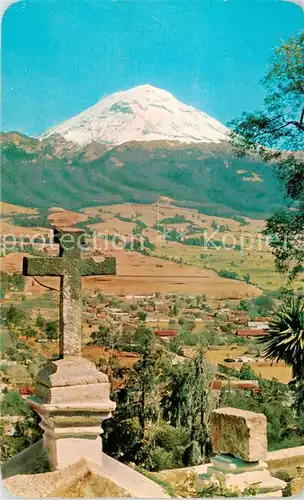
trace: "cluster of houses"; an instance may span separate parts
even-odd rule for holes
[[[217,318],[222,318],[224,324],[229,324],[233,323],[235,326],[234,334],[239,337],[253,338],[264,335],[269,327],[269,318],[265,317],[258,317],[254,321],[250,321],[247,311],[220,307],[216,310],[212,310],[209,306],[207,312],[205,308],[185,306],[180,309],[179,315],[190,315],[196,323],[203,323],[207,324],[213,322]],[[173,302],[170,296],[160,298],[153,295],[118,295],[123,302],[137,305],[146,313],[145,322],[152,324],[159,321],[169,321]],[[103,303],[101,306],[96,306],[88,305],[85,311],[87,323],[94,325],[107,316],[111,317],[113,320],[125,324],[137,322],[136,315],[133,311],[125,311],[123,307],[112,307]],[[167,328],[161,329],[157,327],[154,333],[164,339],[170,339],[178,334],[177,329]]]

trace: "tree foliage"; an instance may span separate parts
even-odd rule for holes
[[[262,110],[252,113],[243,113],[241,118],[234,120],[231,124],[231,142],[234,150],[238,157],[256,154],[263,160],[274,166],[276,173],[284,187],[286,196],[292,202],[289,210],[275,214],[268,219],[264,233],[269,237],[277,269],[286,274],[291,281],[301,272],[304,259],[303,230],[304,224],[304,166],[303,157],[304,135],[304,35],[302,31],[297,38],[291,37],[287,42],[283,42],[275,51],[271,60],[269,71],[263,81],[265,92],[264,106]]]
[[[267,425],[268,445],[270,450],[283,448],[295,445],[300,445],[304,443],[304,435],[295,411],[291,404],[291,392],[288,385],[280,383],[275,380],[265,380],[259,377],[259,392],[254,394],[250,391],[232,389],[228,387],[222,390],[220,400],[220,406],[223,407],[229,406],[233,407],[265,414],[267,418]]]
[[[32,413],[30,406],[20,397],[18,392],[14,391],[10,391],[4,394],[3,398],[1,402],[1,415],[11,415],[30,416]]]
[[[105,452],[118,459],[127,462],[131,461],[150,470],[178,467],[189,465],[192,459],[201,462],[210,455],[210,443],[208,423],[210,413],[209,386],[213,373],[205,361],[203,350],[196,357],[183,363],[172,364],[172,356],[164,344],[147,329],[141,336],[141,343],[136,347],[142,358],[125,374],[122,387],[112,393],[112,398],[118,403],[113,418],[105,423],[104,446]],[[200,451],[194,457],[193,449]]]
[[[0,271],[0,285],[2,290],[3,298],[4,298],[7,292],[12,291],[23,291],[25,286],[25,279],[23,275],[19,273],[15,273],[11,275],[4,272],[5,271]]]
[[[6,322],[8,326],[21,326],[28,318],[28,314],[23,310],[18,308],[13,305],[10,305],[8,309],[4,311],[5,319]]]
[[[49,320],[51,321],[47,321],[45,327],[45,333],[48,339],[50,340],[54,340],[58,339],[59,333],[59,324],[57,320]]]
[[[291,298],[283,303],[274,313],[269,325],[269,329],[265,335],[257,340],[264,345],[265,356],[274,361],[283,361],[288,365],[292,366],[294,378],[298,380],[304,380],[304,301],[300,298]]]
[[[42,438],[43,432],[39,425],[40,417],[28,406],[28,413],[15,423],[13,436],[7,435],[5,428],[5,423],[1,421],[0,428],[1,454],[1,461],[4,462],[22,451],[37,441]],[[44,469],[40,472],[45,472],[44,467],[48,465],[45,463],[41,464]]]

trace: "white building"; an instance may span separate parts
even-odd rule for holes
[[[248,323],[248,327],[253,329],[257,329],[266,330],[270,327],[269,326],[268,322],[254,321],[249,321]]]

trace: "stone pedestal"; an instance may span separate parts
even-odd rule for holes
[[[48,362],[41,370],[38,375],[35,396],[28,400],[32,407],[41,417],[40,425],[44,432],[43,440],[51,466],[54,470],[63,468],[84,457],[100,463],[102,453],[101,428],[101,422],[110,417],[116,405],[109,398],[109,388],[108,377],[98,371],[93,363],[83,358],[76,358],[72,360],[63,359],[53,362]]]
[[[217,482],[232,492],[242,493],[250,488],[254,489],[259,496],[282,496],[282,491],[286,486],[285,482],[270,475],[267,464],[264,460],[267,455],[267,421],[265,415],[231,408],[222,408],[212,412],[211,425],[211,435],[213,450],[218,453],[211,459],[212,465],[208,467],[207,474],[200,475],[197,486],[198,491],[211,483]]]
[[[227,487],[232,489],[236,489],[242,491],[246,488],[251,487],[256,488],[259,494],[264,496],[269,494],[276,493],[276,496],[282,496],[282,489],[284,489],[287,484],[279,479],[272,477],[269,472],[267,463],[261,460],[256,462],[249,462],[226,455],[222,455],[220,454],[211,459],[212,465],[207,470],[207,475],[211,477],[213,476],[220,480],[224,480]]]

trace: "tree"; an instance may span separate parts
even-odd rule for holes
[[[243,277],[243,279],[245,283],[249,284],[251,280],[250,274],[248,273],[246,273]]]
[[[250,304],[248,300],[242,299],[241,298],[238,308],[239,310],[248,311],[249,309]]]
[[[139,310],[137,314],[138,317],[140,321],[144,322],[146,320],[147,314],[144,310]]]
[[[240,379],[245,380],[254,380],[258,378],[250,363],[244,363],[241,368],[239,374]]]
[[[40,418],[27,404],[29,412],[25,417],[16,422],[15,427],[14,436],[9,436],[5,434],[5,423],[0,423],[1,458],[2,463],[19,453],[37,441],[42,438],[43,432],[39,425]],[[45,461],[41,461],[40,464],[41,470],[38,472],[47,472],[49,469],[49,464]]]
[[[297,414],[298,418],[298,423],[300,431],[303,435],[304,433],[304,380],[299,380],[301,381],[294,381],[289,384],[291,388],[294,392],[294,400],[293,407],[295,410]]]
[[[170,314],[171,316],[175,316],[175,317],[177,316],[179,311],[178,307],[176,303],[175,303],[171,306],[170,310]]]
[[[44,328],[46,323],[46,320],[40,315],[38,315],[36,319],[36,326],[40,328]]]
[[[299,381],[304,381],[304,301],[300,298],[291,298],[285,302],[275,311],[269,325],[269,329],[265,335],[257,340],[264,345],[264,352],[266,357],[274,361],[283,361],[288,365],[292,367],[293,373],[293,377]]]
[[[120,382],[110,396],[117,404],[113,418],[105,422],[103,440],[104,451],[117,459],[127,462],[133,462],[150,470],[181,467],[186,463],[198,463],[209,456],[210,446],[208,423],[210,411],[209,398],[210,392],[209,388],[213,375],[210,367],[205,361],[203,351],[199,351],[195,358],[186,360],[182,363],[172,364],[172,357],[165,343],[159,341],[152,331],[142,325],[137,331],[136,340],[136,349],[141,359],[132,367],[123,369]]]
[[[303,104],[304,96],[304,31],[296,39],[292,37],[277,48],[271,61],[270,69],[263,81],[265,91],[264,108],[254,113],[245,113],[238,119],[229,124],[231,128],[231,143],[237,156],[256,154],[263,160],[274,166],[277,175],[285,190],[286,196],[292,204],[289,209],[275,214],[268,218],[265,229],[265,233],[269,238],[277,270],[287,275],[290,282],[303,270],[304,253],[303,238],[302,234],[304,222],[304,170],[303,155],[299,152],[303,150],[304,138],[304,108]]]
[[[58,321],[47,321],[45,327],[45,333],[48,339],[50,340],[54,340],[58,339]]]
[[[113,350],[113,349],[121,347],[122,341],[122,332],[121,328],[120,328],[115,325],[108,325],[104,324],[106,325],[101,326],[97,332],[92,332],[91,337],[93,345],[98,345],[108,347]]]
[[[271,312],[272,312],[275,305],[275,302],[273,298],[269,295],[261,295],[253,299],[253,305],[256,306],[258,313],[262,315],[266,315]]]
[[[32,411],[29,405],[20,397],[18,392],[14,391],[8,391],[3,397],[1,404],[1,415],[10,415],[31,416]]]
[[[26,320],[28,316],[26,312],[12,305],[11,304],[6,313],[6,323],[9,325],[19,326],[20,325]]]
[[[208,430],[208,423],[210,407],[209,397],[210,393],[209,388],[210,383],[213,377],[213,373],[211,368],[205,360],[204,351],[201,347],[196,356],[191,360],[172,366],[170,377],[170,381],[167,387],[167,394],[164,398],[165,414],[171,425],[175,427],[186,426],[190,432],[190,443],[184,454],[185,465],[191,465],[191,460],[198,457],[197,449],[200,451],[201,461],[206,458],[209,451],[210,440]]]
[[[159,388],[165,372],[164,365],[166,365],[168,356],[163,345],[158,343],[156,337],[150,329],[142,327],[136,331],[136,338],[138,342],[137,349],[142,358],[131,368],[124,373],[124,387],[111,395],[118,405],[113,418],[105,424],[105,436],[104,443],[106,452],[124,461],[132,461],[136,463],[144,463],[152,450],[151,435],[151,429],[161,418],[161,394]]]
[[[37,338],[38,334],[37,330],[36,330],[33,328],[29,326],[25,331],[25,336],[28,338]]]
[[[221,269],[218,274],[222,277],[225,278],[237,280],[241,279],[237,272],[227,270],[225,269]]]
[[[19,291],[23,291],[25,287],[25,279],[23,275],[19,273],[15,273],[10,277],[11,287],[12,288]]]

